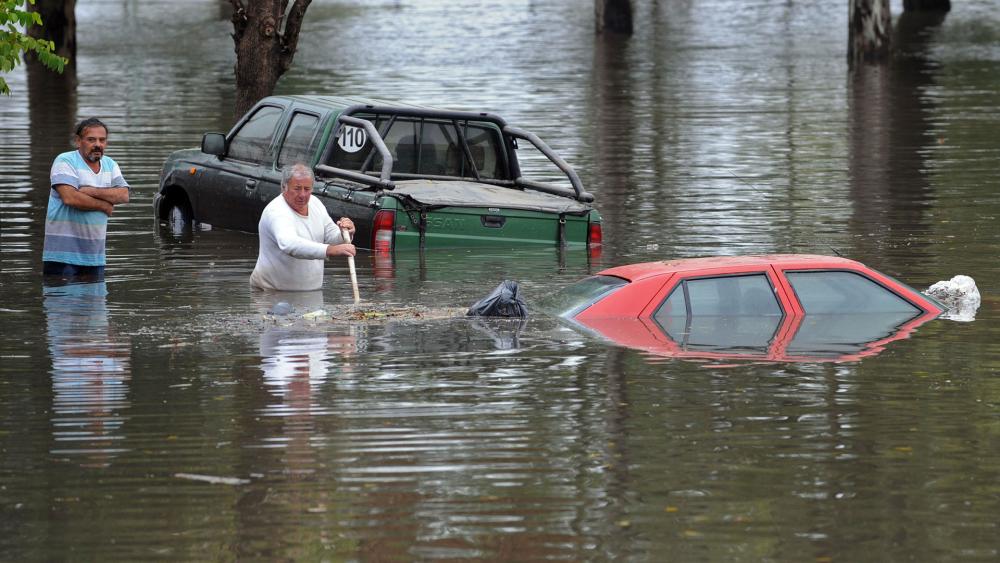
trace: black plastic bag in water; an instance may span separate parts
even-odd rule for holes
[[[467,312],[467,316],[523,318],[528,316],[527,307],[518,294],[518,285],[516,281],[505,280],[488,296],[472,305]]]

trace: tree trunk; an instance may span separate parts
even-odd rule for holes
[[[75,8],[76,0],[38,0],[34,5],[28,4],[28,10],[39,13],[43,22],[42,26],[32,25],[27,31],[30,37],[48,40],[54,43],[54,53],[68,59],[70,65],[74,64],[76,53],[76,29]],[[26,53],[26,59],[29,63],[35,61],[36,57],[30,53]]]
[[[887,61],[889,57],[891,42],[891,16],[889,0],[850,0],[849,24],[848,59],[851,68],[860,62],[871,63],[881,63]]]
[[[235,67],[236,89],[235,116],[240,117],[262,98],[272,94],[278,80],[291,66],[305,12],[312,0],[295,0],[288,11],[289,0],[231,0],[234,9],[232,19],[234,30],[233,36],[237,58]]]
[[[903,11],[929,11],[948,12],[951,8],[951,4],[950,0],[903,0]]]
[[[616,33],[630,35],[633,33],[633,24],[631,0],[595,0],[595,27],[596,33],[600,34],[606,31]]]
[[[49,173],[55,156],[72,149],[73,127],[78,120],[77,85],[76,66],[71,62],[66,65],[62,74],[54,72],[40,63],[26,63],[28,116],[29,166],[32,188],[30,197],[33,208],[42,210],[44,216],[51,185]],[[36,263],[41,260],[41,245],[33,245],[32,253],[37,252]]]

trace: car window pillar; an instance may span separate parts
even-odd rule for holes
[[[455,120],[453,122],[458,138],[463,150],[468,167],[472,172],[474,177],[478,182],[481,178],[479,172],[475,165],[471,150],[468,145],[462,126]],[[464,127],[468,128],[468,122],[467,119],[464,123]]]

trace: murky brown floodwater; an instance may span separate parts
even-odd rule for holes
[[[0,327],[0,560],[402,560],[447,558],[611,560],[996,560],[1000,551],[1000,337],[998,319],[1000,182],[1000,4],[995,0],[958,0],[943,23],[898,20],[897,43],[904,51],[894,66],[850,76],[845,65],[847,3],[636,0],[638,31],[629,42],[594,39],[591,1],[313,1],[293,71],[278,85],[281,93],[349,93],[499,113],[542,136],[576,166],[606,219],[603,257],[548,251],[443,252],[397,256],[393,264],[359,257],[362,296],[373,303],[465,307],[506,278],[519,280],[529,301],[605,266],[669,257],[778,251],[843,253],[921,287],[962,272],[976,278],[985,299],[975,323],[935,320],[877,355],[854,363],[766,363],[671,360],[616,347],[538,316],[523,324],[452,319],[278,326],[259,317],[274,301],[247,288],[257,246],[254,235],[214,230],[176,237],[157,228],[150,211],[160,165],[169,151],[198,144],[202,131],[227,129],[232,122],[232,44],[217,0],[79,0],[78,86],[20,68],[8,78],[15,96],[0,100]],[[78,116],[100,115],[111,125],[111,151],[135,189],[132,203],[116,212],[109,227],[109,272],[105,285],[41,288],[40,263],[48,169]],[[330,263],[324,291],[298,297],[302,310],[350,303],[346,264]]]

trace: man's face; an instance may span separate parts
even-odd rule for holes
[[[86,127],[76,139],[76,146],[83,157],[89,162],[94,163],[99,162],[101,158],[104,154],[107,143],[107,132],[105,128],[100,126]]]
[[[287,185],[282,194],[289,206],[298,213],[303,215],[307,215],[308,204],[312,189],[312,181],[307,177],[302,177],[294,176],[288,180]]]

